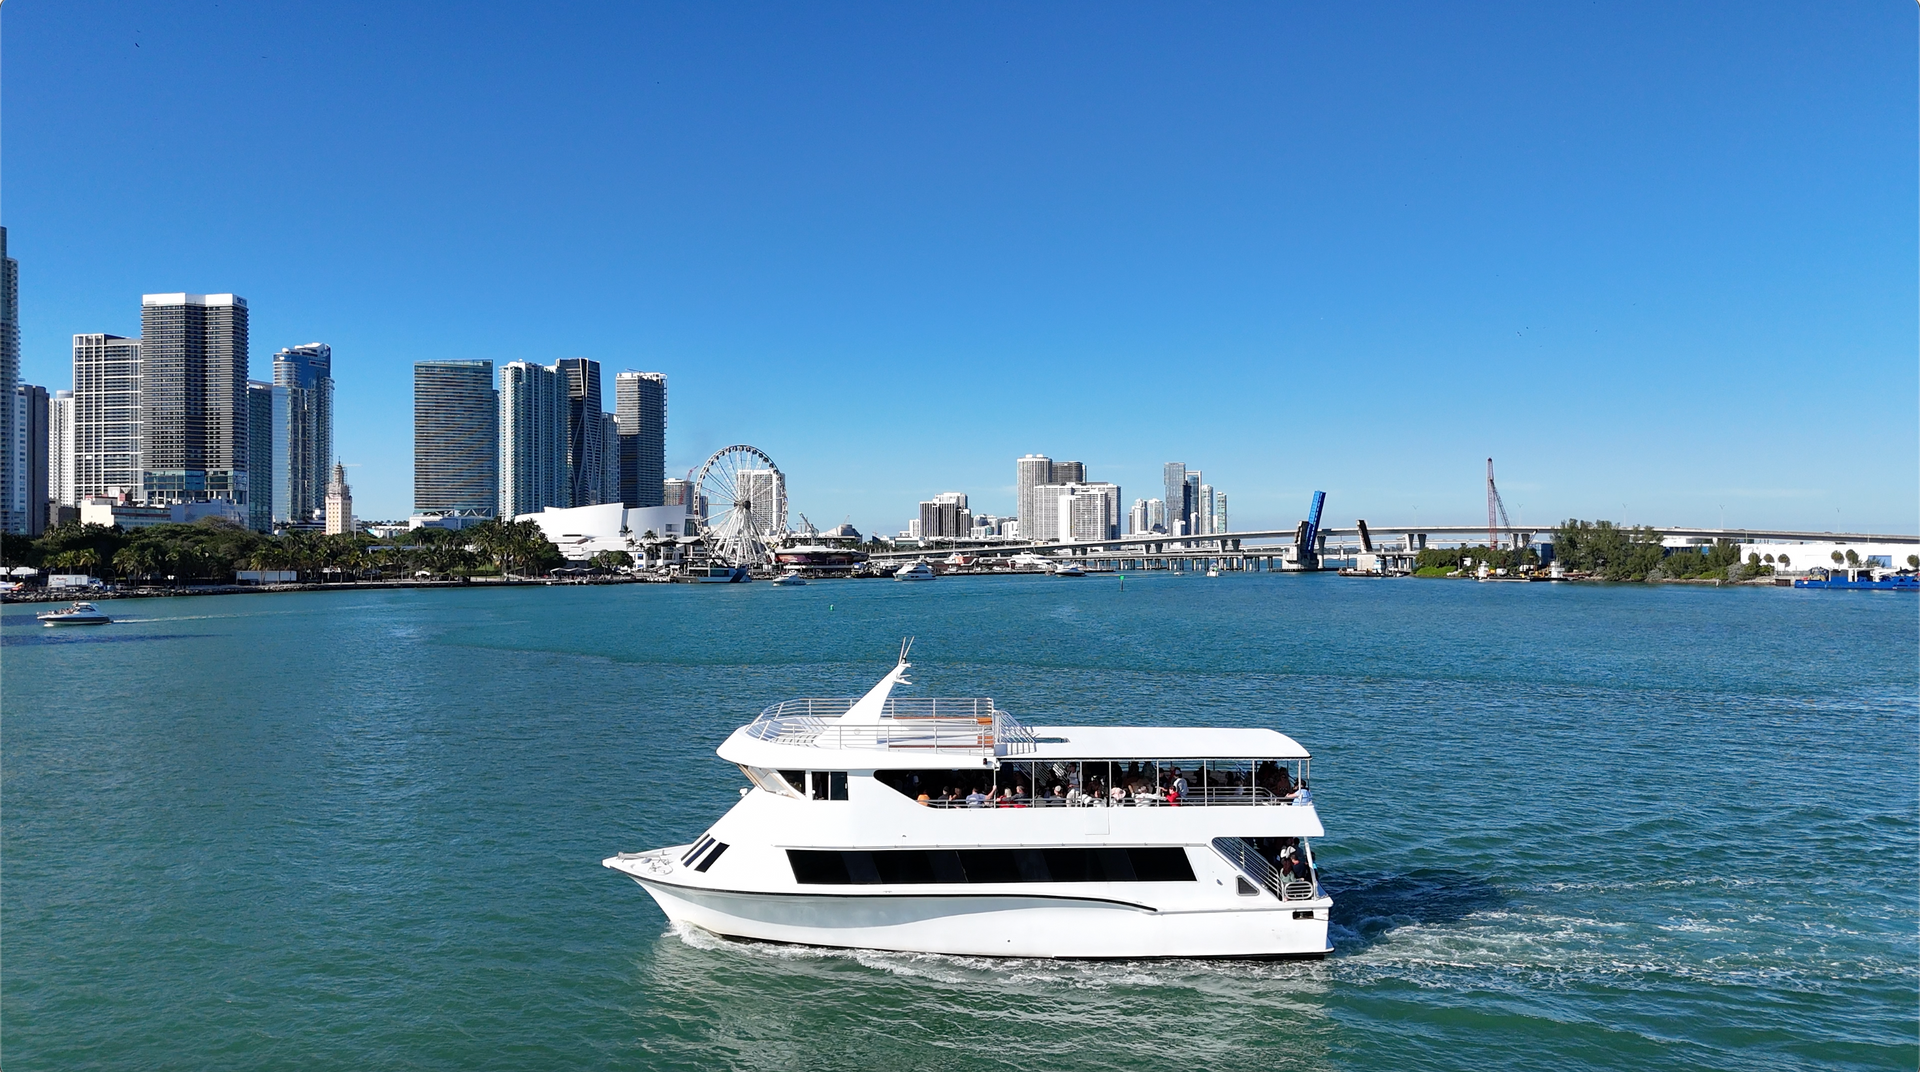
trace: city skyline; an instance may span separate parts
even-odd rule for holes
[[[336,347],[336,454],[381,462],[355,471],[361,515],[403,517],[411,505],[409,378],[416,360],[589,360],[667,371],[677,395],[661,468],[677,476],[728,442],[754,442],[782,462],[794,506],[819,522],[892,532],[931,491],[966,492],[979,512],[1015,512],[1004,459],[1039,450],[1074,459],[1144,499],[1166,458],[1203,459],[1208,484],[1231,491],[1235,528],[1286,527],[1322,487],[1340,515],[1457,522],[1484,512],[1479,470],[1493,454],[1516,522],[1598,517],[1637,523],[1908,531],[1919,527],[1920,455],[1913,348],[1915,275],[1909,12],[1774,7],[1737,16],[1717,10],[1292,12],[1239,8],[1168,20],[1141,9],[1098,13],[1094,38],[1067,12],[906,13],[881,25],[827,28],[800,11],[754,20],[724,10],[566,15],[523,34],[490,9],[451,29],[420,13],[390,12],[371,33],[358,20],[271,9],[237,21],[190,9],[160,23],[110,3],[73,11],[8,10],[10,256],[21,261],[22,382],[63,390],[76,333],[140,334],[124,295],[231,288],[251,297],[263,353],[318,336]],[[68,162],[94,146],[126,143],[186,102],[228,110],[215,150],[156,142],[150,166],[72,181]],[[226,58],[273,54],[293,40],[378,74],[319,98]],[[218,163],[234,154],[320,156],[328,168],[244,174]],[[967,432],[927,444],[907,396],[937,398]],[[576,72],[602,68],[595,41],[648,41],[590,94]],[[231,227],[150,206],[213,198],[248,206]],[[399,114],[420,136],[398,145],[367,140],[368,117]],[[515,253],[514,300],[502,303],[488,269],[503,243]],[[518,60],[483,80],[467,60],[511,43]],[[370,61],[395,46],[419,58],[403,72]],[[476,151],[504,152],[493,167],[449,171]],[[1182,418],[1142,419],[1175,397],[1192,403]],[[550,123],[488,106],[504,92]],[[872,384],[812,372],[885,368]],[[563,169],[589,146],[597,166]]]

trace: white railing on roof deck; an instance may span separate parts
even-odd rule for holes
[[[747,728],[748,735],[772,743],[827,748],[893,749],[980,755],[1014,755],[1032,752],[1036,744],[1033,733],[1011,715],[995,708],[991,698],[897,698],[886,700],[879,723],[845,726],[836,721],[855,704],[855,698],[802,698],[768,706]]]

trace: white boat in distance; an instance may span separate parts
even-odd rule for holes
[[[897,580],[918,581],[935,579],[938,575],[925,561],[918,561],[895,571],[893,576]]]
[[[1068,578],[1082,578],[1086,576],[1085,570],[1077,564],[1069,563],[1064,563],[1056,566],[1053,570],[1054,576]]]
[[[749,782],[737,804],[690,844],[611,856],[603,864],[636,880],[672,921],[733,938],[833,947],[960,955],[1047,958],[1269,958],[1325,956],[1331,900],[1318,885],[1309,840],[1325,833],[1305,786],[1309,754],[1290,738],[1269,729],[1026,727],[986,698],[894,699],[909,667],[904,654],[898,665],[860,699],[796,699],[769,707],[717,749]]]
[[[773,579],[770,583],[776,586],[802,586],[808,583],[807,579],[796,569],[790,569],[780,576]]]
[[[65,608],[36,616],[46,627],[77,625],[95,625],[110,624],[113,619],[90,602],[76,602]]]

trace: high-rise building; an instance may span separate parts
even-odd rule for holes
[[[276,439],[276,394],[284,396],[288,390],[262,381],[248,381],[248,391],[250,436],[248,469],[250,485],[247,506],[248,527],[260,532],[272,532],[274,523],[278,484],[287,481],[287,473],[273,465],[278,446]]]
[[[621,478],[618,422],[614,414],[604,413],[600,414],[602,454],[602,469],[600,485],[604,503],[624,503]]]
[[[1148,512],[1148,499],[1136,499],[1129,513],[1128,534],[1144,534],[1149,531]]]
[[[0,442],[8,448],[0,451],[0,531],[15,533],[27,531],[30,510],[25,502],[25,475],[20,471],[13,447],[20,432],[13,403],[19,380],[20,342],[18,311],[18,262],[8,254],[6,229],[0,226],[0,398],[7,403],[0,406]]]
[[[512,362],[501,367],[499,394],[499,511],[502,519],[537,512],[549,507],[574,507],[572,493],[577,484],[571,472],[570,427],[570,395],[568,377],[559,366],[544,366],[526,362]]]
[[[1106,540],[1119,538],[1122,519],[1120,486],[1109,483],[1057,483],[1038,486],[1035,496],[1035,520],[1031,531],[1023,521],[1020,530],[1024,538],[1040,543]]]
[[[415,429],[414,464],[414,512],[424,514],[464,512],[494,513],[499,508],[499,417],[492,362],[483,359],[416,362],[414,381]]]
[[[1184,526],[1191,512],[1191,500],[1185,464],[1180,462],[1168,462],[1163,467],[1164,499],[1164,532],[1173,535],[1186,535],[1190,530]]]
[[[1181,533],[1185,535],[1199,535],[1201,530],[1198,517],[1200,504],[1199,499],[1200,488],[1202,484],[1202,473],[1198,470],[1188,470],[1186,474],[1186,485],[1183,506],[1184,510]]]
[[[1087,482],[1087,470],[1084,462],[1076,461],[1062,461],[1054,464],[1052,482],[1062,484]]]
[[[784,475],[778,469],[742,469],[736,476],[742,500],[747,504],[760,531],[784,532],[787,521],[787,505]]]
[[[332,432],[334,381],[331,375],[331,347],[318,342],[280,349],[273,358],[273,384],[286,390],[285,467],[275,471],[273,482],[278,501],[272,513],[280,520],[312,521],[323,508],[325,489],[330,478],[329,468],[334,459]]]
[[[1144,533],[1167,533],[1166,523],[1167,519],[1166,505],[1164,500],[1156,498],[1147,500],[1147,521]]]
[[[332,472],[325,494],[325,531],[328,535],[351,534],[354,530],[351,491],[346,482],[343,465],[336,463],[332,468]]]
[[[1227,510],[1227,495],[1223,492],[1214,493],[1212,532],[1217,534],[1230,532]]]
[[[612,499],[611,495],[603,497],[602,478],[604,444],[601,437],[602,427],[599,416],[603,411],[599,361],[582,358],[561,359],[554,368],[563,379],[567,401],[567,415],[565,431],[569,486],[567,506],[593,505]]]
[[[1191,531],[1195,534],[1206,535],[1214,533],[1215,497],[1215,490],[1212,485],[1203,483],[1199,485],[1195,508],[1195,521]]]
[[[919,517],[921,533],[924,537],[957,538],[972,536],[973,518],[967,504],[967,497],[964,493],[950,492],[937,495],[931,500],[919,503]]]
[[[1052,539],[1052,529],[1042,536],[1039,519],[1043,510],[1037,488],[1054,483],[1054,468],[1050,457],[1038,454],[1029,454],[1018,459],[1016,469],[1016,506],[1020,532],[1023,538],[1031,540]]]
[[[12,414],[13,441],[7,444],[16,484],[14,499],[19,506],[20,532],[33,537],[42,536],[47,526],[49,495],[49,470],[48,447],[49,401],[46,389],[37,385],[19,384],[8,401]]]
[[[49,475],[49,495],[58,505],[71,506],[78,504],[74,492],[75,429],[74,424],[74,392],[65,389],[55,391],[49,403],[48,438]]]
[[[140,389],[141,341],[108,334],[73,335],[74,502],[93,497],[140,496]]]
[[[666,505],[654,497],[664,488],[664,433],[666,429],[666,375],[659,373],[625,371],[616,375],[616,417],[619,429],[620,498],[628,508]]]
[[[141,497],[150,504],[206,501],[225,498],[245,510],[248,487],[248,410],[246,391],[249,347],[247,302],[235,294],[144,294],[139,384]]]

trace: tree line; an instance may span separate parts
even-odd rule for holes
[[[379,539],[363,532],[333,535],[294,531],[275,535],[259,533],[220,518],[130,529],[69,522],[36,539],[10,533],[0,537],[0,563],[57,572],[83,574],[126,583],[233,583],[239,570],[297,571],[303,579],[400,579],[424,573],[437,577],[461,578],[478,575],[540,575],[565,562],[560,552],[533,521],[492,520],[459,531],[425,527]],[[624,552],[597,555],[595,563],[611,569]]]

